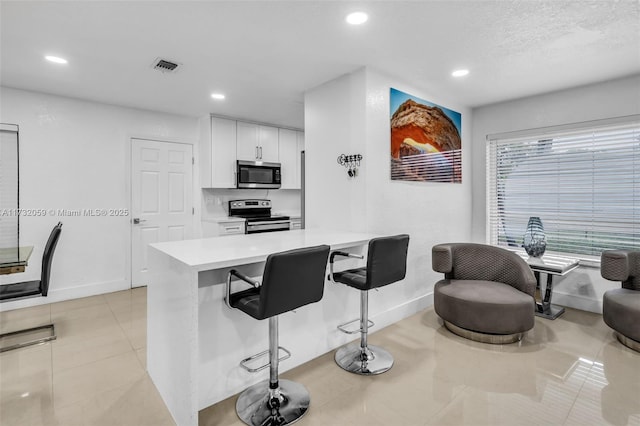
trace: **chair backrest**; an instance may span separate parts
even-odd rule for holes
[[[370,289],[384,286],[404,279],[406,275],[406,264],[409,239],[409,235],[404,234],[393,236],[376,238],[369,240],[367,260],[367,288]]]
[[[623,288],[640,291],[640,251],[624,250],[609,250],[601,252],[601,276],[606,279],[614,281],[621,281]]]
[[[44,249],[42,264],[40,286],[41,295],[46,297],[48,293],[50,274],[53,256],[57,243],[61,233],[62,224],[60,221],[52,230]]]
[[[446,279],[492,281],[507,284],[532,296],[534,295],[536,286],[536,279],[528,264],[517,254],[502,248],[483,244],[469,243],[449,243],[436,245],[432,249],[432,266],[434,271],[444,273]]]
[[[323,295],[326,267],[330,248],[327,244],[313,247],[296,249],[269,255],[266,261],[262,283],[260,288],[259,315],[261,319],[271,317],[300,307],[321,300]]]

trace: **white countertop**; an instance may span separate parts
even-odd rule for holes
[[[150,244],[151,248],[159,251],[199,271],[222,268],[264,261],[269,254],[294,249],[326,244],[330,245],[332,250],[368,243],[371,238],[379,237],[381,235],[322,229],[304,229],[252,234],[245,234],[208,238]]]

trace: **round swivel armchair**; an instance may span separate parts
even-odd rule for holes
[[[525,332],[533,328],[534,322],[536,278],[526,262],[513,252],[498,247],[480,244],[466,243],[451,243],[437,245],[432,248],[432,266],[434,271],[445,273],[445,278],[436,283],[434,289],[434,310],[444,321],[445,326],[453,333],[475,341],[497,344],[512,343],[521,340]]]
[[[606,279],[614,281],[621,281],[622,288],[609,290],[604,293],[603,300],[603,318],[606,324],[614,330],[619,341],[624,345],[640,353],[640,251],[622,250],[609,250],[601,253],[601,276]]]

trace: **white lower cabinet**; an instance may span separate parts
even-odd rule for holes
[[[210,219],[202,221],[203,237],[205,238],[221,236],[241,234],[245,233],[245,219]]]
[[[290,229],[293,230],[298,229],[302,229],[302,227],[301,218],[299,218],[291,217],[290,222],[291,220],[291,224]]]

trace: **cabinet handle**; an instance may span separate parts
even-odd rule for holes
[[[258,147],[260,148],[260,158],[261,160],[263,155],[262,152],[262,146]]]
[[[258,148],[260,147],[256,146],[255,149],[255,158],[258,159],[259,159]]]

